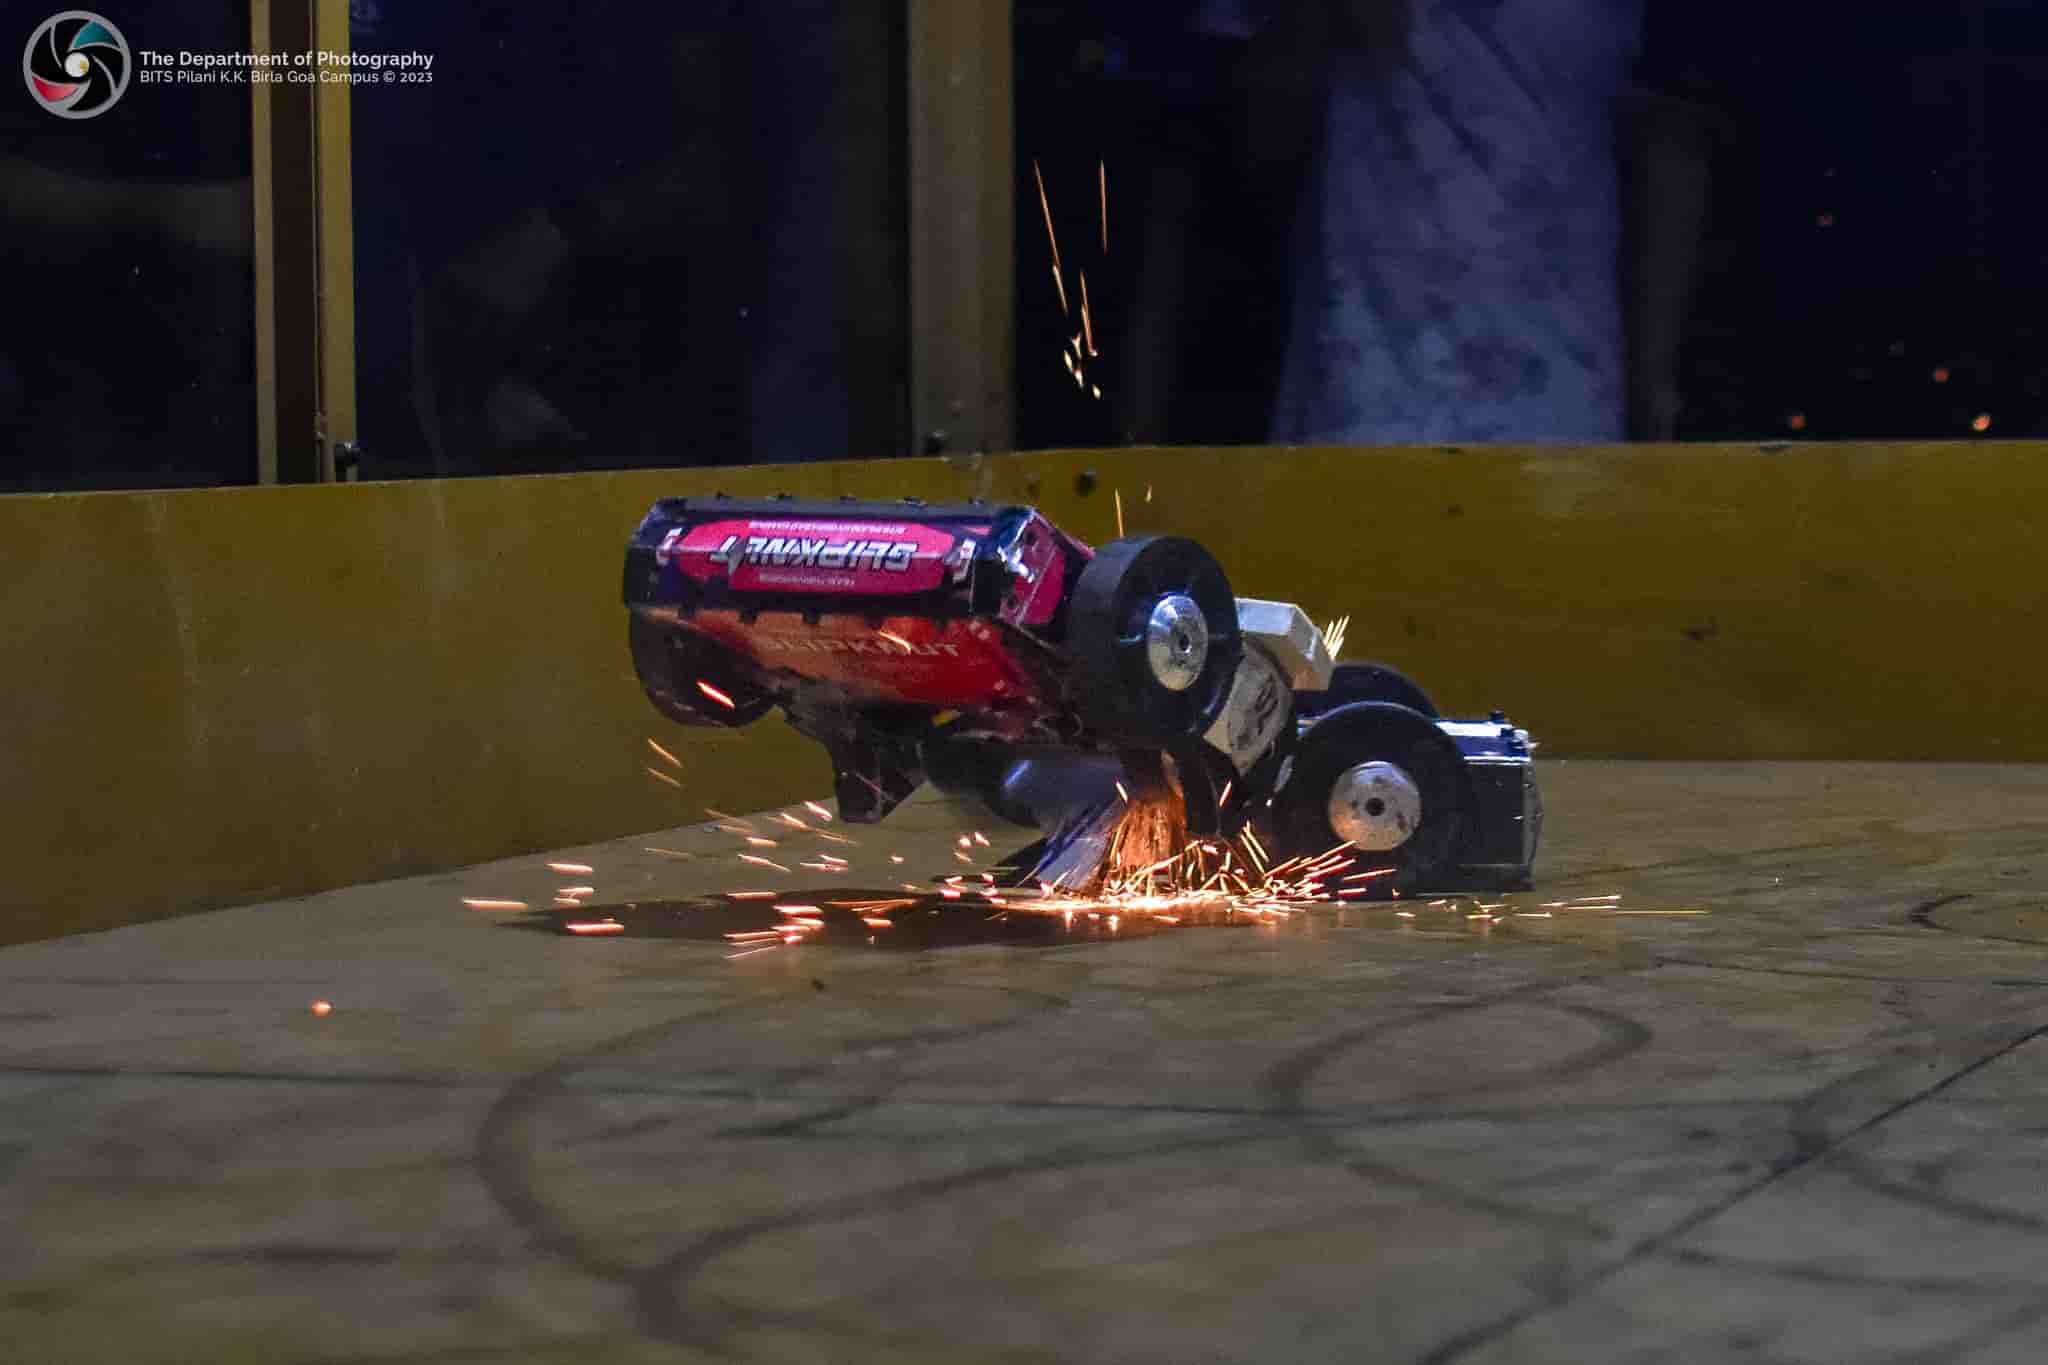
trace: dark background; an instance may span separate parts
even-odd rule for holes
[[[358,47],[427,49],[439,57],[436,85],[355,101],[359,407],[366,478],[908,454],[902,6],[797,0],[680,6],[609,0],[566,10],[498,2],[439,7],[355,0]],[[2048,14],[2036,3],[1712,6],[1651,0],[1616,128],[1629,243],[1615,265],[1630,318],[1630,436],[1685,439],[1970,438],[2048,435],[2038,298],[2048,277],[2040,170]],[[1222,6],[1253,21],[1238,34],[1195,4],[1017,4],[1018,444],[1262,441],[1268,433],[1296,290],[1301,205],[1318,172],[1324,78],[1299,16],[1328,13],[1398,56],[1400,22],[1386,3]],[[134,87],[107,117],[76,125],[44,115],[10,74],[0,125],[0,490],[234,484],[254,479],[248,105],[231,92]],[[1071,330],[1054,303],[1031,164],[1043,165],[1072,270],[1085,264],[1103,353],[1090,373],[1104,399],[1076,387],[1056,354]],[[175,0],[109,14],[137,47],[245,47],[247,4]],[[1108,166],[1113,250],[1104,260],[1093,242],[1096,160]],[[49,8],[4,0],[8,62]],[[1665,369],[1676,398],[1651,391]]]
[[[2043,337],[2037,300],[2048,277],[2039,153],[2048,120],[2048,7],[2020,0],[1965,4],[1701,4],[1651,0],[1617,130],[1631,250],[1640,254],[1647,225],[1684,244],[1676,358],[1679,410],[1659,424],[1643,395],[1630,397],[1631,439],[1972,437],[1981,414],[1991,436],[2044,435]],[[1024,2],[1018,6],[1019,176],[1036,156],[1062,177],[1060,206],[1091,196],[1095,157],[1107,159],[1124,242],[1140,241],[1148,218],[1185,220],[1174,276],[1180,324],[1149,339],[1151,352],[1178,347],[1176,395],[1123,412],[1077,394],[1058,358],[1061,320],[1047,274],[1040,208],[1028,181],[1019,196],[1019,440],[1025,447],[1128,439],[1223,443],[1264,439],[1278,379],[1298,208],[1317,171],[1320,100],[1313,54],[1289,54],[1271,32],[1316,6],[1239,6],[1265,23],[1251,41],[1197,35],[1203,5],[1068,5]],[[1675,145],[1698,164],[1675,169],[1705,192],[1697,214],[1644,172],[1645,150]],[[1163,209],[1146,203],[1176,158],[1229,169],[1203,177],[1196,193],[1165,186]],[[1642,358],[1640,259],[1619,262],[1631,315],[1631,359]],[[1132,250],[1097,290],[1120,300],[1143,269]],[[1107,331],[1146,330],[1147,321],[1109,308]],[[1105,390],[1145,383],[1105,360]],[[1385,15],[1394,5],[1336,4],[1345,17]]]

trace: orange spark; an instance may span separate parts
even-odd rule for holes
[[[1051,251],[1053,273],[1063,314],[1069,311],[1067,299],[1064,289],[1063,276],[1056,236],[1050,213],[1049,204],[1039,163],[1034,158],[1033,169]]]
[[[529,909],[528,903],[523,901],[476,898],[463,898],[462,903],[468,908],[481,911],[516,911]]]
[[[311,1013],[319,1017],[324,1017],[331,1013],[333,1007],[328,1000],[314,1000],[310,1007]]]
[[[756,835],[746,835],[745,842],[751,847],[778,847],[776,840]]]
[[[726,898],[733,900],[745,900],[770,899],[777,894],[771,890],[748,890],[746,891],[736,891],[725,893]]]
[[[750,854],[737,854],[738,860],[752,864],[771,868],[785,873],[790,872],[789,868],[764,857]]]
[[[577,885],[562,888],[557,892],[557,896],[570,897],[585,897],[595,894],[596,887],[588,885]]]
[[[648,746],[659,756],[673,766],[679,769],[683,766],[678,758],[672,753],[650,737],[645,740]]]
[[[568,862],[550,862],[545,865],[549,870],[560,874],[573,875],[591,875],[594,871],[594,867],[587,864]]]
[[[1078,275],[1081,295],[1081,315],[1088,356],[1095,358],[1098,354],[1092,332],[1092,320],[1085,271],[1081,271]]]
[[[624,933],[624,925],[615,920],[587,922],[573,922],[566,925],[569,932],[579,935],[602,935]]]
[[[878,636],[899,646],[907,653],[914,653],[914,647],[912,643],[900,635],[887,630],[877,630]]]
[[[645,771],[654,778],[679,790],[682,788],[682,784],[670,775],[648,766]]]
[[[1108,240],[1106,175],[1106,162],[1098,160],[1098,176],[1101,219],[1101,251],[1106,256],[1109,249]]]
[[[831,812],[828,808],[817,802],[808,800],[803,803],[806,809],[821,820],[829,822],[833,817]]]
[[[706,682],[699,680],[695,684],[703,694],[710,699],[729,709],[736,709],[736,702],[726,693]]]

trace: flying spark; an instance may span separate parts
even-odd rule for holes
[[[1333,659],[1341,656],[1351,618],[1347,615],[1334,620],[1324,627],[1323,635],[1327,652]]]
[[[1098,353],[1093,336],[1091,312],[1085,271],[1079,271],[1078,276],[1081,295],[1081,316],[1088,357],[1092,358],[1097,357]]]
[[[655,779],[679,790],[683,789],[682,784],[670,775],[652,767],[648,767],[644,770]]]
[[[545,865],[551,871],[559,874],[570,875],[591,875],[594,871],[594,867],[587,864],[568,862],[550,862]]]
[[[706,682],[698,680],[695,685],[708,698],[729,709],[737,709],[735,701],[726,693]]]
[[[679,769],[683,766],[680,761],[674,754],[650,737],[646,739],[646,743],[653,752],[671,765]]]
[[[523,911],[530,907],[525,901],[476,898],[463,898],[462,904],[471,909],[482,911]]]
[[[1063,315],[1070,311],[1064,289],[1063,276],[1058,246],[1042,174],[1038,163],[1034,158],[1033,169],[1051,251],[1053,274]]]

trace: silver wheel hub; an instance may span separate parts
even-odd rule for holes
[[[1190,596],[1171,594],[1160,599],[1152,610],[1145,629],[1145,644],[1147,664],[1154,678],[1168,690],[1179,692],[1192,687],[1201,676],[1209,650],[1209,629],[1198,605]]]
[[[1369,852],[1390,852],[1403,846],[1419,829],[1424,811],[1419,787],[1405,770],[1390,762],[1376,761],[1355,765],[1337,776],[1328,799],[1328,815],[1333,832],[1356,847]]]

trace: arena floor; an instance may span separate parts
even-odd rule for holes
[[[849,872],[777,871],[736,861],[737,839],[709,826],[0,952],[0,1357],[27,1362],[915,1361],[1916,1362],[2035,1365],[2048,1341],[2048,767],[1551,762],[1542,770],[1550,816],[1539,888],[1478,919],[1470,905],[1319,908],[1267,926],[1018,925],[959,908],[926,924],[749,954],[723,937],[762,909],[690,910],[665,903],[735,887],[880,887],[956,868],[951,813],[923,802],[834,850]],[[464,896],[549,903],[565,880],[597,887],[578,923],[616,919],[624,932],[566,936],[548,914],[466,909]],[[590,877],[550,874],[548,858],[591,864]]]

